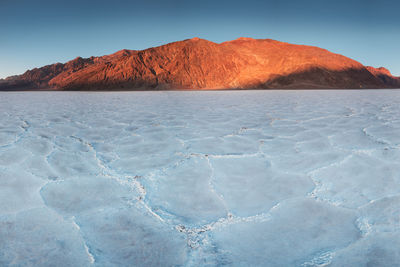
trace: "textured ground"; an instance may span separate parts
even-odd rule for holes
[[[213,266],[217,265],[240,266],[396,266],[400,260],[400,90],[363,91],[263,91],[94,93],[76,92],[1,93],[0,98],[0,266]]]

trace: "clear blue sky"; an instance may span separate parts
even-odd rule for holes
[[[224,0],[220,1],[198,0],[152,0],[133,1],[117,0],[0,0],[0,78],[15,74],[20,74],[28,69],[58,62],[65,62],[78,56],[87,57],[109,54],[121,49],[142,49],[196,36],[216,42],[220,42],[240,37],[269,38],[299,44],[315,45],[352,58],[366,65],[385,66],[396,75],[400,75],[400,1],[396,0],[292,0]]]

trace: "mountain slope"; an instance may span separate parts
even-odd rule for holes
[[[400,87],[400,79],[391,75],[390,72],[365,66],[353,60],[317,47],[290,44],[267,39],[260,40],[248,38],[241,38],[219,44],[198,38],[194,38],[140,51],[130,50],[122,50],[114,54],[100,57],[93,57],[85,59],[79,57],[64,64],[59,63],[30,70],[21,75],[8,78],[0,82],[0,89],[43,89],[84,90],[157,89],[222,89],[237,88],[246,89],[255,88],[259,89],[300,88],[396,88]]]

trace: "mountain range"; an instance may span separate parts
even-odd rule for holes
[[[40,90],[44,89],[57,90],[154,90],[179,89],[339,89],[400,88],[400,78],[393,76],[386,68],[376,68],[364,65],[350,58],[317,47],[291,44],[268,39],[239,38],[235,40],[221,43],[215,43],[201,38],[193,38],[143,50],[122,50],[110,55],[86,58],[78,57],[64,64],[58,63],[26,71],[25,74],[13,76],[0,80],[0,90]]]

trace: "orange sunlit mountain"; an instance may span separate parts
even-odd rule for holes
[[[21,75],[11,77],[0,81],[0,90],[41,89],[70,90],[89,90],[168,89],[287,89],[316,88],[330,89],[337,88],[349,89],[354,88],[400,88],[400,78],[392,76],[388,70],[384,68],[367,67],[356,61],[341,55],[316,47],[291,44],[268,39],[260,39],[242,38],[218,44],[204,39],[194,38],[140,51],[130,50],[123,50],[107,56],[86,58],[79,57],[64,64],[58,63],[30,70]]]

